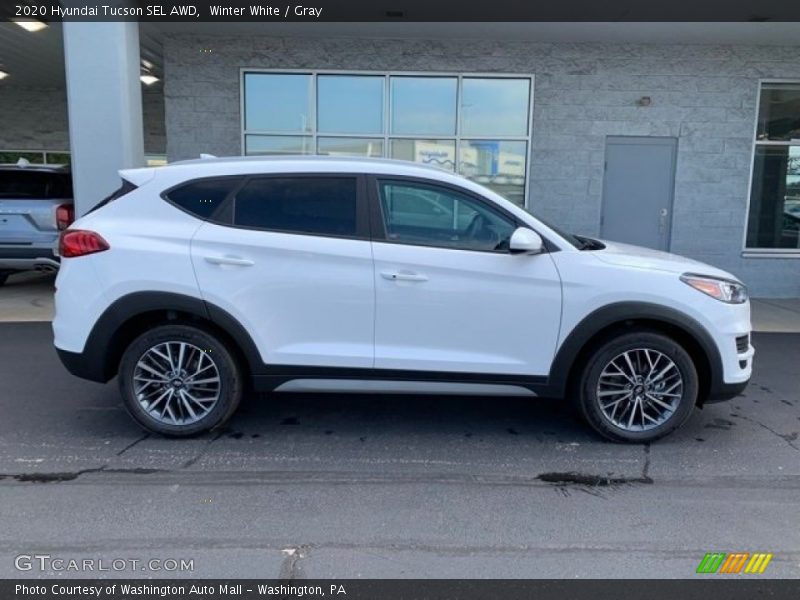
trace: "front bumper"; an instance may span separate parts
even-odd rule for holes
[[[709,404],[726,401],[730,400],[738,396],[745,390],[749,383],[750,379],[748,379],[739,383],[730,384],[726,383],[719,384],[715,389],[713,389],[703,404]]]

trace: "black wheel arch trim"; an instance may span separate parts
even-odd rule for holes
[[[230,338],[244,359],[258,389],[273,389],[286,381],[299,377],[349,377],[462,382],[504,383],[522,385],[541,396],[562,397],[566,395],[570,374],[586,344],[596,335],[609,327],[632,320],[645,320],[663,323],[678,328],[695,342],[707,359],[710,379],[708,399],[712,401],[726,399],[735,395],[743,388],[739,385],[731,386],[724,383],[721,358],[712,337],[703,326],[687,315],[665,306],[641,302],[621,302],[605,306],[592,312],[575,326],[557,351],[548,376],[532,375],[502,375],[492,374],[383,370],[293,366],[269,366],[264,364],[253,340],[238,320],[225,310],[200,298],[177,293],[163,292],[137,292],[118,298],[100,317],[90,333],[82,353],[75,353],[57,349],[61,361],[72,374],[90,380],[104,383],[115,377],[122,348],[112,348],[115,337],[123,326],[132,319],[153,311],[172,311],[193,315],[214,325]]]
[[[119,360],[123,349],[115,347],[114,340],[126,323],[148,313],[160,311],[190,314],[217,327],[230,337],[245,360],[252,375],[259,375],[264,367],[256,346],[252,339],[241,324],[225,310],[200,298],[172,292],[136,292],[121,297],[109,306],[98,319],[88,337],[82,353],[75,353],[57,349],[62,362],[72,374],[90,380],[104,383],[116,376]]]
[[[603,331],[616,325],[623,325],[629,321],[649,321],[667,325],[678,329],[693,340],[705,357],[709,368],[709,397],[717,397],[724,394],[723,370],[721,356],[712,336],[701,324],[691,317],[675,309],[658,304],[634,301],[609,304],[597,309],[585,317],[573,328],[559,348],[553,361],[548,379],[548,388],[553,395],[560,397],[565,395],[570,382],[569,377],[580,355],[590,340]]]

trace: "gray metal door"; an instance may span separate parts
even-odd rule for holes
[[[604,186],[601,219],[601,238],[668,251],[674,187],[677,139],[664,137],[608,137],[606,141]]]

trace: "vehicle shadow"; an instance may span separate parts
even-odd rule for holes
[[[566,400],[512,397],[436,395],[270,393],[266,394],[249,394],[226,429],[226,435],[278,434],[287,428],[294,433],[318,431],[328,435],[353,436],[359,437],[370,434],[397,435],[420,435],[436,433],[478,438],[497,435],[528,436],[565,442],[577,440],[598,439],[576,415]]]

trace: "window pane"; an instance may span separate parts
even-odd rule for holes
[[[460,173],[473,180],[484,185],[520,206],[524,206],[525,200],[526,152],[528,143],[519,141],[511,141],[463,140],[460,147]]]
[[[515,228],[514,223],[484,203],[446,188],[436,186],[388,181],[381,181],[379,185],[385,226],[388,240],[409,244],[438,246],[444,248],[490,251],[508,251],[510,236]]]
[[[530,79],[492,79],[464,78],[462,85],[461,109],[462,135],[495,136],[503,136],[508,135],[527,136],[529,111]]]
[[[59,152],[47,152],[45,155],[45,163],[52,165],[70,165],[71,161],[71,157],[69,153]],[[165,158],[165,164],[166,162],[166,156]]]
[[[18,170],[11,169],[7,170],[0,170],[0,199],[6,198],[17,199],[65,199],[72,198],[71,178],[69,174]]]
[[[800,146],[756,146],[752,188],[749,211],[747,242],[747,248],[800,248]]]
[[[245,139],[245,154],[250,155],[274,155],[297,154],[313,154],[313,138],[305,136],[277,136],[247,135]]]
[[[351,236],[356,234],[356,183],[354,178],[324,178],[306,177],[302,178],[266,178],[253,180],[237,193],[234,212],[234,222],[238,225],[285,232]]]
[[[249,73],[245,76],[245,129],[252,131],[303,132],[311,131],[313,127],[312,119],[311,76],[300,74],[279,74]]]
[[[42,164],[44,161],[44,156],[42,152],[0,152],[0,164],[4,163],[8,164],[17,163],[20,159],[24,159],[33,164]]]
[[[431,77],[391,77],[391,132],[395,134],[438,135],[456,135],[456,98],[457,78]]]
[[[761,95],[759,113],[757,140],[800,140],[800,84],[763,84]]]
[[[356,134],[371,133],[378,134],[383,132],[383,102],[384,78],[379,76],[350,76],[329,75],[318,77],[318,131],[328,133],[343,133]]]
[[[455,142],[450,140],[426,140],[394,139],[390,142],[390,157],[395,159],[411,161],[436,166],[451,171],[455,171]]]
[[[191,213],[203,219],[209,218],[225,199],[235,186],[239,185],[241,179],[237,177],[229,177],[231,178],[203,180],[194,181],[170,191],[167,197],[172,202]]]
[[[318,138],[318,154],[325,155],[358,156],[383,157],[383,139],[359,138],[329,138]]]

